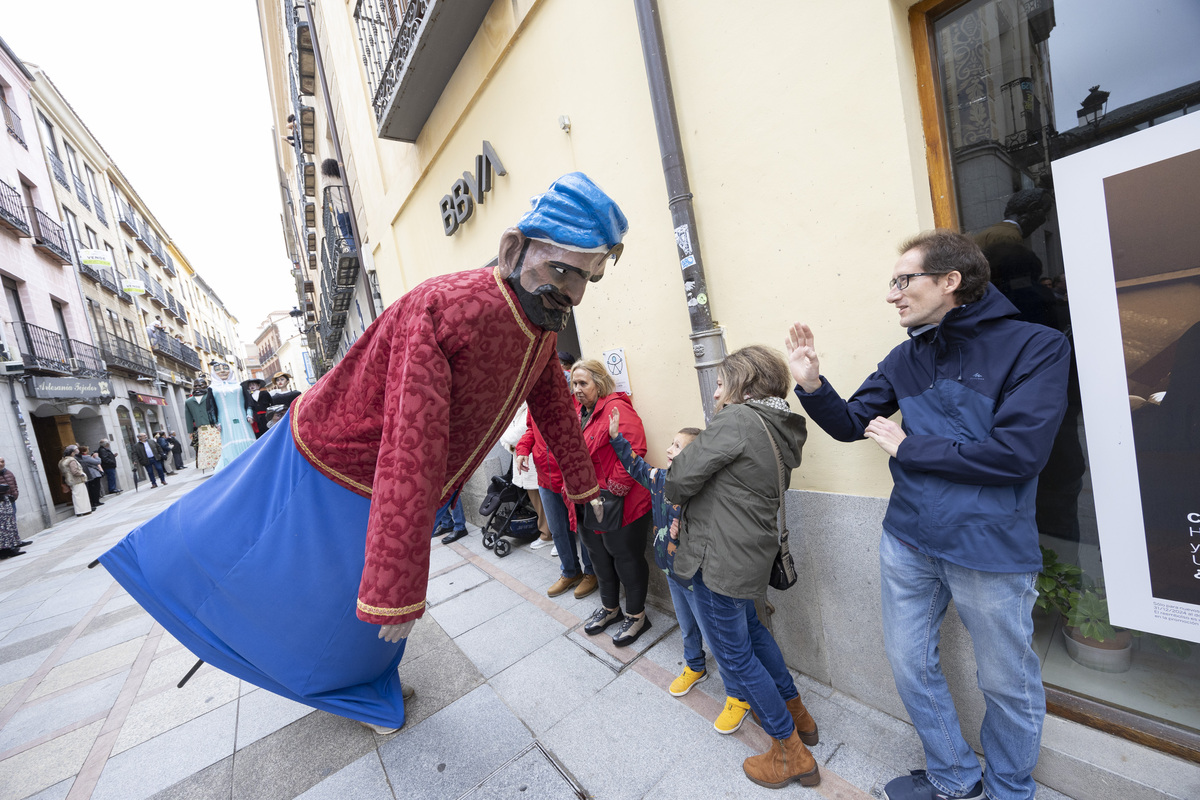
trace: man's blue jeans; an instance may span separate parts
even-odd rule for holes
[[[939,662],[940,627],[950,598],[972,639],[977,666],[977,681],[987,704],[980,735],[986,763],[985,792],[991,800],[1033,800],[1036,788],[1031,774],[1037,762],[1045,710],[1045,697],[1038,657],[1032,649],[1032,609],[1037,596],[1034,573],[995,573],[970,569],[920,553],[884,531],[880,545],[883,622],[886,648],[898,692],[923,743],[928,778],[941,791],[959,795],[971,789],[981,776],[980,762],[961,734],[959,719]]]
[[[453,530],[466,530],[465,516],[459,498],[456,496],[439,508],[435,517],[435,530],[453,528]]]
[[[153,486],[157,486],[157,482],[160,481],[166,484],[165,479],[165,473],[162,464],[159,460],[155,459],[150,461],[145,467],[148,476]]]
[[[788,739],[795,728],[786,701],[800,696],[776,642],[757,617],[753,600],[733,598],[711,591],[703,584],[702,571],[697,571],[693,577],[694,610],[718,662],[729,693],[735,696],[726,676],[732,676],[742,700],[748,703],[758,716],[765,732],[776,739]]]
[[[580,556],[584,574],[591,575],[594,571],[589,553],[586,547],[582,548],[582,554],[578,545],[577,536],[570,528],[567,510],[560,494],[540,486],[539,491],[547,524],[550,530],[559,557],[562,577],[573,578],[580,573]]]
[[[108,493],[115,493],[118,491],[117,486],[117,472],[116,468],[105,468],[104,471],[107,479]]]

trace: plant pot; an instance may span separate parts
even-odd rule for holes
[[[1129,670],[1132,660],[1132,633],[1128,631],[1118,631],[1116,638],[1100,641],[1083,636],[1076,627],[1064,626],[1064,641],[1068,655],[1076,662],[1091,669],[1108,673],[1121,673]]]

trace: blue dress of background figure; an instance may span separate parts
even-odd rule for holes
[[[238,456],[255,443],[256,439],[248,419],[250,412],[246,407],[244,389],[234,376],[230,365],[215,361],[210,378],[210,390],[216,403],[221,433],[222,449],[221,458],[213,471],[218,471],[227,466]]]

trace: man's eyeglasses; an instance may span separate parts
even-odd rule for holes
[[[907,289],[911,278],[923,276],[936,276],[942,273],[918,272],[898,275],[889,282],[889,289],[896,289],[903,291]]]

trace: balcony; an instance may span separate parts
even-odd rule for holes
[[[133,343],[103,331],[100,338],[100,351],[109,368],[116,368],[139,376],[157,378],[157,371],[153,356],[151,352]]]
[[[137,242],[147,253],[151,252],[152,246],[152,235],[148,223],[142,218],[137,221]]]
[[[15,340],[26,368],[62,374],[71,374],[70,358],[64,338],[58,333],[26,322],[14,321],[12,325]]]
[[[73,183],[75,188],[76,195],[80,203],[86,208],[90,209],[88,191],[84,182],[79,176],[72,174]]]
[[[24,136],[20,118],[13,109],[0,98],[0,107],[8,133],[12,136],[24,147],[28,149]]]
[[[196,352],[180,340],[173,338],[162,332],[155,332],[150,337],[151,347],[153,351],[191,368],[196,370],[200,370],[200,360]]]
[[[316,229],[316,202],[306,201],[303,206],[304,216],[304,223],[306,228],[312,229]]]
[[[357,282],[359,270],[359,258],[353,232],[353,223],[350,206],[347,200],[345,190],[340,186],[331,186],[324,189],[323,206],[323,222],[330,263],[333,267],[336,286],[353,288]]]
[[[121,228],[131,235],[136,237],[138,234],[138,226],[135,214],[131,206],[118,198],[118,221]]]
[[[30,215],[33,221],[34,246],[64,265],[72,263],[71,253],[66,236],[61,226],[44,212],[34,207],[29,207]]]
[[[100,271],[100,282],[103,289],[113,294],[123,295],[118,284],[111,271],[106,269]]]
[[[330,309],[334,313],[347,311],[352,303],[354,289],[340,287],[336,284],[333,271],[330,264],[326,250],[322,248],[321,255],[322,264],[321,277],[321,290],[323,297],[327,297]]]
[[[478,30],[492,2],[486,0],[358,0],[353,13],[363,54],[379,137],[413,144]],[[402,15],[397,26],[389,18],[398,7]]]
[[[78,268],[81,275],[90,279],[98,284],[102,282],[102,272],[95,267],[84,263],[82,259],[80,259]]]
[[[298,76],[300,93],[311,96],[315,94],[316,78],[316,65],[310,24],[302,4],[297,2],[289,15],[285,12],[292,53],[295,60],[294,66]]]
[[[65,188],[70,189],[71,187],[68,181],[65,168],[59,156],[53,151],[48,149],[46,152],[54,178]]]
[[[150,254],[152,259],[160,266],[164,266],[167,262],[163,251],[161,239],[156,235],[152,236]]]
[[[92,207],[99,222],[108,228],[108,222],[105,210],[100,198],[96,195],[92,193]]]
[[[164,253],[165,263],[163,264],[165,271],[172,276],[176,276],[177,272],[173,259],[169,253],[169,252],[164,249]]]
[[[72,358],[71,362],[72,372],[77,376],[89,378],[103,378],[107,376],[107,368],[101,356],[100,350],[88,343],[69,338],[68,342]]]
[[[13,233],[20,238],[29,238],[32,234],[30,223],[25,211],[21,194],[18,190],[4,182],[0,180],[0,226]]]
[[[299,163],[298,170],[298,184],[304,196],[315,196],[316,193],[315,164],[311,161],[306,160]]]

